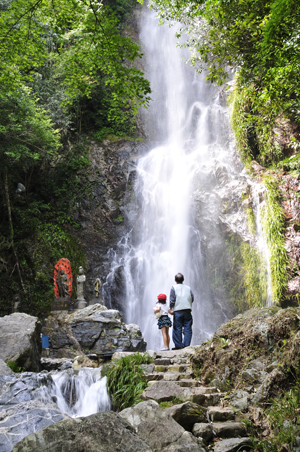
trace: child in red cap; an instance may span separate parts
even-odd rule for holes
[[[161,329],[164,343],[164,347],[161,351],[168,351],[169,349],[170,340],[169,331],[169,327],[172,327],[172,323],[171,320],[168,315],[168,308],[166,304],[167,298],[168,297],[164,294],[159,294],[157,298],[158,300],[155,307],[154,308],[154,313],[156,314],[156,318],[158,318],[158,322],[157,324],[159,329]]]

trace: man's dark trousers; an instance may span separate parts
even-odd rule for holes
[[[192,326],[193,320],[190,308],[185,310],[175,311],[174,314],[173,329],[172,338],[176,348],[181,348],[189,346],[192,338]],[[184,328],[184,340],[182,343],[182,328]]]

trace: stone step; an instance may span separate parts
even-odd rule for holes
[[[178,381],[183,374],[179,373],[166,372],[166,373],[162,374],[165,376],[163,377],[165,381]]]
[[[235,411],[228,408],[224,408],[217,406],[209,406],[207,409],[208,414],[212,422],[223,422],[235,420]]]
[[[216,443],[215,444],[213,450],[215,452],[238,452],[236,451],[242,452],[244,451],[243,446],[244,445],[252,445],[252,441],[251,439],[247,437],[242,437],[244,438],[232,438],[223,440]],[[249,447],[244,450],[249,451]]]
[[[169,358],[158,358],[153,361],[154,366],[155,365],[164,366],[169,366],[171,363],[171,359]]]
[[[189,379],[181,379],[175,382],[182,387],[197,387],[199,383],[198,382],[197,380]]]
[[[199,393],[206,394],[211,394],[216,393],[218,392],[216,387],[212,387],[204,386],[200,385],[198,388],[197,392]]]
[[[171,365],[168,367],[168,371],[171,372],[187,372],[189,370],[191,372],[192,372],[191,368],[189,364],[179,364],[177,365]]]
[[[167,372],[168,370],[168,366],[160,365],[155,365],[155,369],[154,367],[155,372]]]
[[[177,381],[183,379],[192,379],[192,376],[189,374],[185,374],[178,372],[175,373],[171,372],[166,372],[164,375],[164,380],[169,381]]]
[[[148,382],[151,381],[158,381],[163,379],[165,374],[163,373],[153,373],[149,374],[143,375],[144,380]]]
[[[213,438],[214,437],[212,428],[211,424],[207,423],[195,423],[193,427],[192,433],[197,437],[203,438],[203,439],[205,442],[206,443],[210,442]]]
[[[217,437],[224,438],[233,438],[242,437],[246,436],[247,432],[246,429],[245,424],[241,422],[236,422],[228,421],[226,422],[215,422],[212,424],[212,428],[215,433]]]
[[[219,405],[221,400],[226,394],[227,393],[216,392],[218,393],[207,393],[203,392],[203,387],[199,387],[193,388],[193,393],[192,400],[193,402],[206,407]]]

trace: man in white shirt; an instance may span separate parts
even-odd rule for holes
[[[176,285],[171,287],[170,296],[170,305],[169,314],[174,315],[172,339],[175,345],[175,349],[180,349],[190,345],[192,337],[192,326],[193,320],[191,312],[192,310],[192,304],[194,300],[194,296],[189,286],[183,284],[184,276],[179,272],[175,277]],[[184,329],[184,338],[182,341],[182,329]]]

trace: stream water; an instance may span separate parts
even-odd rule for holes
[[[110,410],[111,404],[107,389],[107,384],[106,377],[101,378],[101,368],[83,368],[78,371],[74,371],[73,369],[69,369],[52,374],[53,383],[50,388],[46,389],[47,394],[46,398],[54,398],[60,411],[72,417],[88,416],[95,413]]]
[[[157,295],[162,292],[168,295],[177,271],[184,274],[186,284],[191,287],[195,295],[193,310],[194,324],[192,343],[197,344],[209,337],[219,325],[228,319],[224,307],[224,277],[220,275],[217,291],[212,289],[207,278],[206,262],[200,245],[205,236],[205,225],[201,230],[195,216],[201,217],[209,226],[213,248],[224,241],[217,226],[220,215],[220,196],[216,194],[216,174],[221,167],[229,182],[236,185],[246,178],[235,152],[232,134],[229,125],[228,110],[221,91],[205,81],[204,75],[197,75],[194,69],[185,63],[185,51],[176,46],[175,30],[165,25],[160,27],[154,13],[145,7],[140,24],[140,38],[145,55],[144,59],[145,75],[151,81],[152,93],[151,106],[144,116],[146,129],[149,139],[154,143],[151,151],[140,159],[137,166],[133,195],[137,211],[136,220],[129,222],[129,232],[119,243],[115,250],[111,250],[111,269],[103,288],[104,303],[109,306],[109,292],[116,273],[121,271],[126,284],[125,297],[125,322],[139,324],[150,349],[162,348],[161,336],[157,329],[153,311]]]

